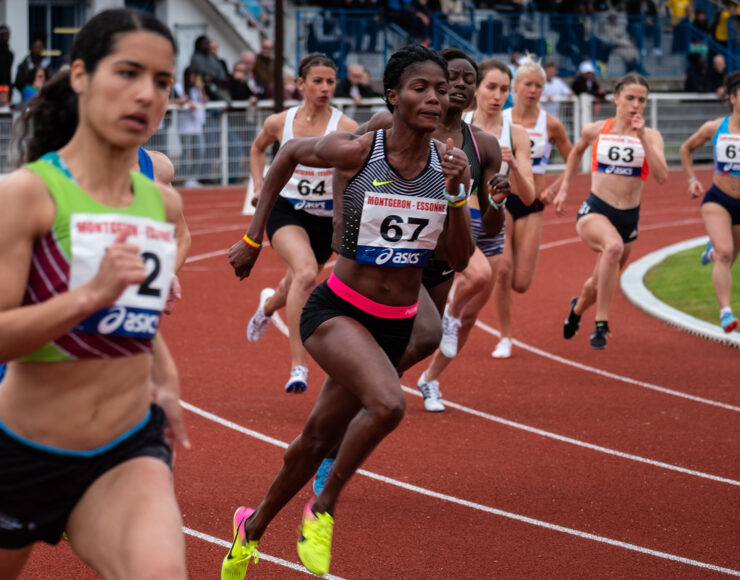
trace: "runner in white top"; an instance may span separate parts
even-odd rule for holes
[[[528,134],[522,127],[508,123],[501,113],[510,91],[512,75],[507,65],[498,59],[488,59],[479,64],[478,86],[476,90],[476,109],[464,117],[465,122],[471,123],[498,138],[502,153],[501,173],[510,176],[511,191],[517,193],[526,204],[534,203],[534,188],[530,158]],[[443,335],[440,347],[420,380],[426,383],[436,381],[465,343],[479,313],[488,300],[494,287],[504,245],[505,226],[496,237],[497,244],[488,248],[486,254],[477,246],[466,268],[456,282],[453,296],[443,315]]]
[[[299,322],[302,309],[310,293],[316,285],[316,278],[320,268],[331,254],[332,220],[332,170],[312,168],[300,165],[284,189],[268,220],[267,231],[272,246],[278,253],[287,266],[287,272],[276,290],[266,288],[262,290],[258,309],[247,326],[247,338],[254,343],[262,338],[273,313],[285,305],[291,355],[291,375],[285,386],[286,392],[301,393],[307,388],[306,353],[299,336]],[[299,66],[298,87],[304,92],[304,103],[299,106],[268,117],[252,145],[250,156],[250,171],[255,193],[253,204],[257,203],[262,188],[266,151],[276,141],[282,144],[295,137],[319,137],[335,130],[352,132],[358,127],[355,122],[330,105],[336,85],[336,64],[323,53],[310,53],[303,58]]]
[[[497,285],[494,294],[494,305],[500,325],[501,339],[492,354],[493,358],[509,358],[511,354],[511,320],[512,290],[524,294],[532,284],[537,265],[542,228],[543,212],[546,205],[550,203],[561,182],[561,178],[556,179],[549,187],[546,183],[545,174],[552,145],[556,145],[563,159],[567,159],[572,145],[561,122],[541,109],[539,105],[546,77],[545,72],[539,63],[528,55],[525,60],[518,68],[514,77],[515,106],[502,112],[504,120],[523,127],[528,133],[535,194],[535,202],[526,206],[518,196],[510,196],[507,202],[506,242],[498,271]]]

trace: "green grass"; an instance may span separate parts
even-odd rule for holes
[[[703,245],[670,256],[662,262],[649,270],[644,279],[645,285],[658,299],[681,311],[715,325],[719,324],[719,309],[714,292],[711,277],[713,265],[701,266],[700,256],[704,249]],[[734,312],[740,311],[740,260],[735,263],[732,270],[734,282],[731,297],[731,302]]]

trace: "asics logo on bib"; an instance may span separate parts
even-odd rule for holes
[[[388,184],[393,183],[393,180],[384,181],[380,181],[376,178],[374,178],[372,184],[374,186],[379,186]]]
[[[157,331],[159,319],[159,315],[145,312],[128,311],[124,306],[114,306],[110,310],[99,322],[97,326],[97,332],[101,334],[108,335],[117,333],[117,331],[122,330],[129,335],[154,335]]]
[[[420,259],[420,252],[396,252],[391,248],[385,250],[376,258],[375,263],[378,265],[382,265],[390,262],[395,265],[414,265],[419,263]]]
[[[296,210],[307,209],[326,209],[326,201],[312,201],[300,200],[295,203],[294,207]]]

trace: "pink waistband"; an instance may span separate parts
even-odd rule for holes
[[[395,319],[411,318],[416,315],[418,307],[418,301],[412,305],[408,306],[394,306],[382,304],[374,301],[364,296],[348,286],[332,273],[327,281],[329,288],[339,297],[367,313],[380,318]]]

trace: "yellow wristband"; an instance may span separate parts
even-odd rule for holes
[[[260,248],[262,244],[256,242],[250,239],[247,234],[245,234],[242,239],[244,243],[256,249]]]
[[[448,202],[448,206],[454,208],[458,208],[464,206],[467,202],[467,197],[457,202],[450,201]]]

